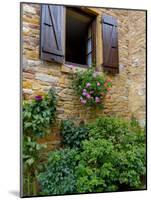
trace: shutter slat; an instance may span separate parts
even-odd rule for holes
[[[41,12],[42,12],[41,17],[41,46],[40,44],[41,59],[49,61],[55,61],[61,63],[65,62],[64,61],[64,54],[65,50],[64,49],[64,39],[65,23],[64,18],[65,20],[65,10],[64,6],[44,5],[42,5]]]
[[[56,30],[59,30],[60,27],[59,27],[57,23],[58,23],[58,18],[59,20],[59,25],[61,22],[61,17],[60,8],[59,6],[59,10],[57,5],[56,8],[57,10],[58,8],[58,12],[55,11],[54,6],[53,9],[50,5],[49,7],[50,15],[52,21],[52,25],[54,34],[57,47],[58,51],[62,46],[61,47],[61,42],[58,42],[61,40],[59,40],[61,36],[60,37],[60,32]]]
[[[116,18],[113,17],[108,15],[103,15],[102,21],[103,23],[103,28],[102,26],[103,34],[103,64],[104,70],[110,72],[114,73],[118,73],[119,71],[118,51],[118,41],[117,24],[118,26]]]

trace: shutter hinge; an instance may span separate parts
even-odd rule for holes
[[[50,27],[53,25],[46,23],[43,24],[46,25]]]

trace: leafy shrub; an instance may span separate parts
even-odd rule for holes
[[[62,121],[61,128],[62,144],[63,142],[64,146],[66,146],[72,148],[80,148],[81,146],[81,142],[85,139],[87,139],[88,135],[88,131],[86,127],[83,125],[76,126],[73,122],[68,120],[64,120],[65,121]]]
[[[88,125],[88,134],[87,139],[80,141],[83,144],[79,148],[61,149],[50,154],[49,159],[44,172],[43,172],[38,176],[41,188],[42,194],[60,194],[79,193],[94,192],[115,191],[122,190],[124,185],[124,190],[140,189],[142,186],[141,177],[145,175],[146,171],[145,160],[145,138],[144,131],[136,124],[130,124],[132,123],[117,118],[107,117],[103,117]],[[70,137],[68,142],[65,144],[74,147],[76,146],[71,143],[70,145]],[[72,122],[68,123],[67,130],[72,126]],[[74,131],[69,131],[69,136],[71,132],[74,136]]]
[[[115,146],[116,145],[120,145],[137,144],[137,145],[146,143],[145,142],[145,137],[144,130],[140,128],[138,124],[135,125],[135,126],[131,124],[131,121],[129,121],[114,117],[101,117],[94,122],[88,125],[89,132],[89,136],[91,139],[91,137],[96,139],[100,138],[109,140],[113,142]]]
[[[38,163],[40,159],[39,155],[41,151],[45,148],[46,148],[46,145],[44,144],[39,144],[35,141],[29,137],[27,136],[28,137],[24,137],[23,146],[23,164],[25,171],[27,171],[29,173],[31,172],[32,174],[35,173],[35,168],[39,167],[37,165],[37,163]]]
[[[80,98],[81,99],[79,99],[82,104],[89,106],[96,106],[102,108],[103,108],[103,100],[105,96],[110,89],[112,85],[111,80],[107,79],[106,79],[104,75],[99,75],[95,70],[95,68],[89,68],[88,70],[84,71],[82,70],[77,72],[73,81],[73,87],[76,91]]]
[[[77,187],[79,192],[113,191],[120,190],[123,185],[127,188],[136,189],[141,187],[141,176],[145,175],[145,169],[146,171],[145,162],[145,137],[144,132],[138,125],[132,126],[130,122],[125,121],[121,119],[109,117],[102,117],[95,122],[89,125],[89,134],[90,140],[88,140],[83,142],[83,150],[80,156],[84,159],[80,161],[79,166],[77,172],[78,172]]]
[[[23,130],[24,134],[32,136],[44,136],[46,133],[47,127],[48,129],[53,122],[55,117],[56,109],[56,100],[55,95],[53,90],[50,90],[47,95],[43,96],[45,97],[40,96],[36,96],[35,99],[30,102],[24,102],[23,109]]]
[[[124,147],[123,149],[122,147],[117,150],[116,149],[116,154],[114,162],[115,162],[115,167],[118,171],[118,184],[120,190],[120,186],[124,185],[125,187],[133,189],[138,189],[142,186],[141,177],[145,175],[146,171],[145,162],[145,144],[138,144],[133,145],[127,144],[126,148]]]
[[[52,124],[55,118],[56,106],[56,101],[55,94],[53,90],[50,90],[44,97],[40,96],[35,96],[35,99],[31,101],[24,102],[23,107],[23,171],[24,175],[23,180],[23,190],[25,196],[29,196],[36,195],[37,193],[37,182],[36,177],[37,173],[39,173],[42,167],[41,161],[41,156],[40,156],[43,149],[46,148],[46,145],[37,143],[37,138],[44,136],[47,134],[47,130]]]
[[[112,142],[108,140],[104,139],[91,139],[83,142],[83,150],[80,155],[81,159],[78,166],[76,170],[77,184],[77,191],[82,193],[87,192],[94,192],[115,191],[120,190],[122,185],[125,185],[125,188],[134,189],[140,188],[142,183],[141,182],[141,175],[145,174],[145,145],[139,146],[135,145],[135,146],[130,145],[128,149],[116,148]]]
[[[112,191],[117,190],[117,184],[116,186],[117,176],[118,172],[114,166],[114,154],[115,154],[114,150],[114,146],[111,141],[108,141],[104,139],[100,139],[94,140],[96,139],[90,139],[90,141],[87,140],[83,142],[83,150],[80,155],[82,159],[80,161],[78,166],[76,170],[77,182],[77,188],[78,192],[83,192],[81,193],[88,192],[95,192]]]
[[[40,183],[42,194],[46,195],[55,194],[71,194],[77,191],[75,186],[76,182],[75,175],[75,167],[78,159],[78,155],[76,150],[72,149],[63,149],[61,150],[55,151],[50,153],[49,157],[48,162],[45,168],[45,171],[39,174],[38,179]]]
[[[29,136],[25,137],[24,135],[23,146],[23,172],[24,176],[23,177],[23,186],[24,194],[25,196],[29,196],[36,195],[37,191],[36,182],[36,177],[37,173],[41,170],[42,165],[40,165],[41,160],[41,156],[40,155],[42,151],[42,150],[46,148],[46,145],[44,144],[39,144],[34,140],[30,137]]]

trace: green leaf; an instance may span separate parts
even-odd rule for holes
[[[26,163],[30,166],[34,163],[34,158],[31,158],[27,160],[26,159]]]

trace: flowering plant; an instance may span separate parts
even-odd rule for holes
[[[89,68],[88,70],[84,71],[81,70],[76,73],[73,82],[73,86],[79,96],[80,103],[89,106],[96,106],[102,108],[103,108],[103,100],[107,93],[107,92],[111,90],[112,84],[111,80],[106,78],[105,75],[101,75],[97,72],[96,72],[94,68]],[[108,97],[110,97],[109,95]]]
[[[24,135],[32,137],[32,138],[36,136],[36,137],[40,137],[45,136],[46,132],[47,134],[47,128],[49,132],[49,127],[51,126],[54,121],[56,113],[56,100],[55,91],[52,89],[50,89],[48,93],[43,96],[39,95],[35,96],[33,100],[31,101],[23,102],[23,131]]]

